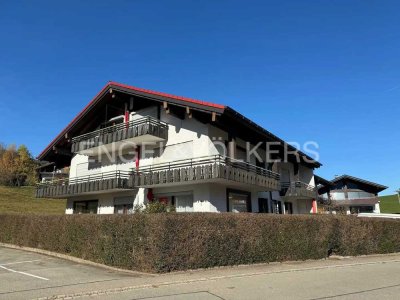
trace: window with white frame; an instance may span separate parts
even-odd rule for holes
[[[155,195],[155,199],[160,202],[175,206],[176,212],[193,212],[193,193],[191,192],[173,192],[171,193],[163,193],[157,194]]]

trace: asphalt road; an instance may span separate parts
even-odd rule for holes
[[[158,275],[126,273],[99,268],[34,253],[0,247],[0,299],[50,299],[56,296],[60,298],[101,299],[200,299],[335,299],[398,299],[400,295],[400,254],[351,258],[263,265],[232,267]]]

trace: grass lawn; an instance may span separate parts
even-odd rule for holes
[[[391,195],[387,196],[383,196],[379,197],[380,203],[380,207],[381,213],[399,213],[400,215],[400,206],[397,195]]]
[[[39,199],[35,198],[35,187],[20,187],[20,188],[0,186],[0,213],[13,213],[36,214],[65,214],[66,200],[62,199]]]

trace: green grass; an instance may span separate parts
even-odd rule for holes
[[[0,186],[0,213],[25,214],[65,214],[66,200],[62,199],[41,199],[35,198],[35,187],[19,187],[21,188]]]
[[[387,196],[383,196],[379,197],[380,203],[380,207],[381,213],[399,213],[400,215],[400,206],[397,195],[391,195]]]

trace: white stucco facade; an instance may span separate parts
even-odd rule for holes
[[[186,211],[201,212],[224,212],[245,209],[240,207],[241,199],[247,199],[247,209],[253,212],[289,213],[286,207],[290,208],[290,213],[311,213],[313,208],[313,199],[282,199],[279,191],[264,189],[261,186],[215,180],[210,182],[183,183],[172,185],[158,186],[150,188],[139,187],[133,190],[116,190],[93,193],[68,198],[67,203],[66,214],[77,213],[77,205],[89,205],[90,201],[97,201],[97,214],[111,214],[139,205],[146,205],[149,201],[148,197],[151,193],[157,199],[165,199],[171,203]],[[132,144],[119,145],[116,149],[114,154],[121,154],[124,159],[114,159],[112,154],[103,154],[95,156],[90,156],[83,154],[74,154],[71,161],[70,172],[70,179],[92,176],[113,171],[131,171],[135,169],[137,162],[137,156],[139,152],[139,167],[145,167],[185,159],[189,159],[215,155],[227,155],[223,150],[223,146],[227,144],[229,137],[227,132],[210,124],[205,124],[187,115],[182,119],[170,114],[165,110],[161,110],[159,116],[160,120],[168,124],[168,139],[164,142]],[[295,175],[293,163],[273,164],[271,171],[281,174],[281,181],[301,181],[310,185],[314,185],[313,169],[300,165]],[[235,150],[232,150],[236,159],[247,160],[244,150],[247,146],[244,140],[237,138],[235,142]],[[149,107],[144,110],[130,113],[130,120],[149,115],[157,118],[157,107]],[[250,159],[250,164],[256,164],[256,159],[254,155]],[[265,157],[265,150],[259,150],[260,156]],[[238,197],[238,209],[233,201]],[[265,208],[261,209],[260,204],[266,201]],[[177,203],[185,203],[185,208],[181,208]],[[138,153],[136,146],[141,146]],[[279,207],[276,211],[273,206]],[[265,163],[262,167],[266,167]]]

